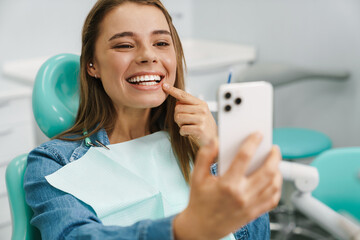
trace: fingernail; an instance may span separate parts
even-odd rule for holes
[[[163,83],[163,88],[165,89],[169,89],[170,87],[170,85],[166,83]]]

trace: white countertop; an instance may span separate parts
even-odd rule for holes
[[[247,63],[255,61],[256,55],[256,51],[254,46],[244,45],[226,42],[216,41],[201,40],[191,39],[187,39],[182,41],[184,52],[189,74],[192,72],[199,72],[211,70],[218,69],[230,66],[234,64],[243,63]]]
[[[186,39],[182,41],[184,50],[184,53],[187,65],[188,74],[195,72],[204,72],[211,70],[224,68],[235,64],[253,62],[256,56],[256,51],[254,47],[250,46],[224,42],[192,39]],[[6,78],[20,81],[32,85],[38,70],[40,67],[50,56],[45,56],[29,59],[22,59],[15,61],[6,62],[2,67],[2,72]]]

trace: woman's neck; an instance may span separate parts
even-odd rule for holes
[[[149,125],[150,109],[135,109],[121,108],[123,109],[118,109],[117,113],[118,117],[114,125],[114,127],[110,133],[108,133],[110,143],[113,144],[127,141],[141,137],[150,134]]]

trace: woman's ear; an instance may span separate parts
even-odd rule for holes
[[[98,78],[100,77],[96,68],[95,64],[93,62],[89,62],[87,65],[87,71],[89,75],[93,77]]]

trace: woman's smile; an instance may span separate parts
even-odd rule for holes
[[[164,78],[164,74],[157,72],[140,72],[142,73],[137,73],[126,79],[127,82],[133,87],[140,90],[156,90],[160,88],[161,88],[162,81]]]

